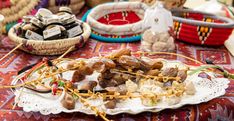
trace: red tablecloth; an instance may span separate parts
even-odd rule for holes
[[[136,120],[140,121],[153,120],[176,120],[181,121],[186,120],[200,120],[204,121],[209,120],[214,121],[219,120],[234,121],[234,81],[231,81],[230,85],[225,95],[208,102],[197,105],[189,106],[185,106],[181,108],[174,110],[167,110],[157,113],[151,113],[147,112],[136,115],[123,114],[114,116],[107,116],[110,118],[116,120]],[[0,89],[0,119],[10,121],[16,120],[20,121],[25,120],[64,120],[101,120],[100,118],[79,113],[74,113],[68,114],[64,113],[56,115],[52,115],[44,116],[39,113],[31,112],[24,112],[21,108],[17,108],[13,111],[12,108],[14,101],[14,94],[8,89]],[[234,72],[234,68],[233,63],[234,58],[229,55],[228,51],[224,47],[216,48],[208,48],[192,46],[188,45],[184,43],[177,42],[176,52],[196,59],[204,62],[204,59],[209,58],[215,59],[215,63],[223,65],[227,69]],[[29,54],[19,50],[17,50],[8,57],[0,62],[0,85],[9,85],[11,81],[17,73],[17,71],[25,66],[39,61],[43,56],[37,56]],[[72,52],[65,57],[72,58],[88,58],[93,56],[97,56],[99,52],[108,52],[119,49],[124,48],[130,48],[134,51],[139,50],[139,43],[126,43],[122,44],[116,43],[107,43],[99,42],[94,40],[90,40],[85,47],[77,51]],[[2,39],[0,45],[0,56],[4,55],[8,52],[14,47],[7,37]],[[172,56],[162,55],[158,57],[160,57],[175,60],[180,60],[186,63],[190,64],[194,63],[180,57]],[[55,58],[58,56],[51,56],[48,58]]]
[[[232,79],[231,81],[225,95],[218,98],[212,100],[208,102],[197,105],[190,105],[182,107],[178,109],[172,110],[165,110],[161,112],[157,113],[153,113],[147,112],[136,115],[122,114],[114,116],[106,116],[109,118],[114,120],[129,121],[146,121],[151,120],[155,121],[157,120],[164,121],[171,120],[180,121],[195,120],[208,121],[206,120],[215,121],[221,120],[228,121],[234,121],[234,82]],[[37,112],[25,112],[20,108],[12,109],[14,101],[14,94],[8,89],[0,89],[0,119],[8,121],[18,121],[41,120],[45,121],[52,120],[60,120],[58,121],[75,120],[82,121],[87,120],[92,121],[97,120],[101,120],[101,118],[87,115],[79,113],[73,113],[69,114],[63,113],[56,115],[52,115],[44,116]],[[214,48],[208,48],[196,46],[192,46],[181,42],[176,42],[176,52],[196,59],[203,62],[207,58],[215,59],[215,63],[224,66],[228,70],[233,73],[234,71],[234,58],[229,55],[228,51],[224,47]],[[43,56],[39,56],[28,54],[22,51],[17,50],[5,59],[0,62],[0,85],[9,85],[13,78],[17,75],[17,71],[27,65],[38,62]],[[97,56],[101,52],[108,52],[119,49],[124,48],[130,48],[134,51],[138,51],[140,43],[107,43],[99,42],[94,40],[90,40],[85,47],[79,50],[70,53],[65,57],[74,58],[88,58],[93,56]],[[1,57],[11,50],[14,46],[7,37],[1,39],[0,44],[0,57]],[[190,64],[194,63],[183,58],[174,56],[162,55],[158,57],[165,58],[175,60],[179,60],[185,63]],[[57,56],[46,57],[51,58],[56,58]]]

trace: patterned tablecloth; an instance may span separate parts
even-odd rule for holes
[[[156,120],[165,121],[169,120],[178,121],[196,120],[207,121],[220,121],[218,120],[227,121],[234,121],[234,80],[231,80],[228,88],[225,95],[218,98],[212,100],[208,102],[197,105],[190,105],[182,107],[178,109],[172,110],[165,110],[161,112],[157,113],[153,113],[147,112],[136,115],[124,114],[117,115],[113,116],[106,116],[109,118],[114,120],[127,121],[147,121],[151,120],[156,121]],[[17,107],[16,109],[12,110],[14,103],[14,95],[10,89],[0,89],[0,120],[9,121],[18,121],[41,120],[45,121],[52,120],[64,121],[69,120],[76,120],[81,121],[88,120],[92,121],[101,120],[101,118],[87,115],[79,113],[70,113],[72,114],[63,113],[56,115],[52,115],[44,116],[37,112],[25,112],[21,110],[23,109]],[[207,58],[215,59],[215,63],[224,66],[228,70],[234,74],[234,59],[224,47],[214,48],[209,48],[197,46],[194,46],[179,42],[176,42],[176,52],[196,59],[203,62]],[[27,65],[38,62],[43,56],[37,56],[29,54],[19,50],[17,50],[5,59],[0,62],[0,85],[9,85],[13,78],[17,75],[17,71]],[[101,52],[110,52],[113,50],[124,48],[129,48],[134,51],[138,51],[140,43],[107,43],[99,42],[94,40],[90,40],[85,47],[79,50],[70,53],[65,57],[74,58],[88,58],[93,56],[97,56]],[[0,57],[1,57],[11,50],[14,46],[8,38],[4,37],[5,38],[1,38],[0,45]],[[192,62],[180,57],[164,55],[160,55],[159,57],[174,60],[179,60],[183,62],[188,64],[192,64]],[[52,59],[58,57],[56,56],[47,57]]]

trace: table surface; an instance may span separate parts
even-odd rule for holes
[[[208,102],[197,105],[190,105],[184,106],[178,109],[170,110],[165,110],[158,113],[153,113],[147,112],[136,115],[125,114],[121,114],[113,116],[106,116],[109,118],[114,120],[147,121],[151,120],[155,121],[157,120],[164,121],[171,120],[175,121],[194,120],[208,121],[206,120],[214,121],[221,120],[230,121],[234,121],[234,80],[231,80],[228,88],[225,95],[214,99]],[[19,121],[40,120],[44,121],[53,120],[63,121],[72,120],[81,120],[79,121],[87,120],[91,121],[95,120],[102,120],[101,118],[93,116],[86,115],[81,113],[63,113],[55,115],[50,115],[46,116],[41,114],[37,112],[25,112],[21,110],[23,109],[18,107],[12,110],[14,103],[14,94],[8,89],[0,89],[0,119],[10,121]],[[195,46],[180,42],[176,40],[176,53],[185,55],[203,62],[207,58],[215,60],[215,63],[222,66],[234,74],[234,59],[229,53],[225,47],[207,48],[208,47]],[[45,56],[37,56],[29,54],[19,50],[17,50],[9,56],[0,62],[0,85],[9,85],[13,78],[17,75],[17,71],[26,66],[37,62]],[[70,53],[65,57],[72,58],[88,58],[93,56],[97,56],[101,52],[111,52],[112,50],[116,50],[124,48],[129,48],[133,51],[139,51],[140,42],[132,43],[109,43],[99,42],[94,40],[90,40],[86,43],[85,47],[79,50]],[[10,51],[14,46],[8,37],[2,37],[0,43],[0,57],[1,57]],[[179,60],[185,63],[189,64],[193,64],[193,62],[176,56],[161,55],[157,57],[164,58],[174,60]],[[46,56],[48,58],[53,59],[59,56]]]

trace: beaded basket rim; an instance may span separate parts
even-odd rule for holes
[[[200,26],[204,26],[216,28],[233,28],[234,26],[234,21],[230,19],[225,17],[217,16],[216,15],[204,12],[197,11],[189,9],[173,9],[172,12],[176,13],[183,12],[192,13],[196,13],[204,15],[204,16],[218,20],[220,20],[224,22],[227,22],[225,23],[213,23],[196,20],[188,19],[182,17],[178,17],[173,15],[173,20],[176,21],[183,23],[190,24],[188,25]]]
[[[88,14],[87,19],[87,23],[94,29],[98,32],[102,34],[114,34],[123,35],[126,33],[133,33],[133,31],[142,31],[143,29],[142,27],[143,19],[137,22],[129,24],[121,25],[107,25],[99,22],[94,18],[98,10],[99,11],[107,11],[103,13],[105,13],[108,14],[114,11],[113,10],[113,9],[116,11],[130,10],[133,9],[129,7],[134,6],[138,6],[134,9],[137,11],[144,10],[144,11],[149,7],[145,4],[140,2],[120,2],[116,3],[105,3],[97,6],[93,8],[91,12]],[[126,8],[123,7],[124,5]],[[120,6],[122,7],[118,7],[119,6]],[[136,9],[137,8],[139,9]],[[144,16],[144,13],[143,14]]]

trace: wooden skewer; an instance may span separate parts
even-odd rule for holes
[[[61,59],[62,58],[66,55],[71,51],[72,51],[73,48],[74,50],[74,46],[71,46],[66,52],[56,59]]]
[[[98,115],[105,121],[110,121],[110,120],[106,118],[105,114],[103,114],[103,113],[98,111],[98,110],[95,106],[91,106],[86,100],[87,99],[82,98],[79,94],[80,93],[78,93],[73,90],[69,88],[65,87],[65,88],[74,94],[79,97],[80,100],[83,100],[80,102],[84,102],[87,103],[90,107],[94,107],[90,109],[96,112],[94,113],[98,113],[96,114]]]
[[[16,105],[19,103],[20,97],[22,94],[25,87],[26,83],[22,83],[24,84],[20,91],[18,98],[18,101],[17,99],[12,108],[13,109],[15,109]],[[41,78],[42,74],[38,77]],[[32,81],[31,83],[35,82],[36,81]],[[44,69],[43,74],[45,71]],[[36,83],[38,81],[37,79]],[[23,82],[21,79],[20,80]]]
[[[22,95],[25,85],[20,89],[19,95],[17,99],[12,108],[13,111],[18,103],[19,103],[20,97]]]
[[[17,49],[23,45],[23,43],[21,43],[18,45],[5,55],[4,55],[0,60],[1,61],[11,54],[12,53]]]
[[[62,58],[71,51],[74,47],[73,45],[72,47],[71,47],[63,54],[58,58],[56,59],[61,59]],[[15,50],[21,46],[22,46],[23,43],[22,43],[17,46],[11,51],[2,58],[1,59],[0,61],[4,58],[8,56],[10,54]],[[18,99],[20,98],[21,95],[26,84],[24,83],[23,87],[21,88],[20,93]],[[18,101],[14,103],[16,104],[14,104],[12,109],[14,109],[18,103],[20,101],[18,100]],[[40,76],[41,78],[42,73]]]
[[[183,58],[187,59],[199,64],[203,64],[203,63],[199,61],[189,57],[185,56],[181,54],[174,53],[168,52],[138,52],[140,51],[134,53],[139,54],[161,54],[172,55],[179,56]]]

